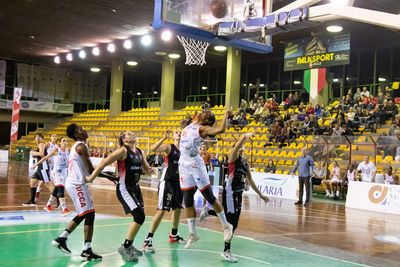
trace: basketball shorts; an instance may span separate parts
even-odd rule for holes
[[[34,179],[35,179],[45,182],[43,183],[47,183],[51,181],[50,175],[48,170],[44,169],[37,169],[36,171],[31,178]]]
[[[208,172],[203,160],[201,157],[197,157],[190,161],[186,161],[180,160],[179,162],[179,166],[180,184],[181,190],[189,190],[197,187],[200,191],[206,190],[205,189],[210,186],[210,182]]]
[[[183,194],[180,187],[179,182],[171,180],[172,179],[164,180],[165,176],[165,169],[164,171],[159,185],[158,194],[158,208],[159,210],[163,210],[170,211],[171,207],[174,210],[178,208],[182,208],[183,198]]]
[[[89,190],[87,184],[68,184],[64,187],[68,193],[73,201],[76,210],[78,214],[78,216],[82,216],[90,212],[95,212],[94,207],[91,195]]]
[[[130,213],[137,208],[141,207],[144,208],[144,206],[142,194],[139,185],[137,185],[134,187],[126,187],[125,184],[121,184],[119,183],[116,187],[116,191],[118,200],[119,200],[123,207],[126,214]]]
[[[232,179],[228,179],[223,190],[222,197],[222,203],[225,213],[228,222],[233,225],[233,229],[234,231],[237,227],[238,223],[241,212],[242,204],[242,198],[243,190],[232,190]]]
[[[64,186],[65,184],[66,179],[67,175],[67,169],[62,169],[64,170],[53,170],[52,173],[53,181],[55,186]]]
[[[64,186],[55,186],[53,191],[52,194],[54,197],[63,198],[65,197],[64,190]]]

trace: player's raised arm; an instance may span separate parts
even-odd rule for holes
[[[164,137],[159,140],[152,146],[151,147],[150,152],[160,153],[164,152],[163,153],[169,154],[171,149],[171,146],[168,144],[163,144],[163,142],[169,138],[170,138],[170,134],[173,132],[171,130],[167,130],[165,133]]]
[[[91,174],[89,178],[88,176],[86,179],[86,182],[91,183],[100,173],[103,169],[112,163],[118,160],[124,160],[127,156],[127,151],[125,147],[121,147],[112,153],[106,158],[104,158],[101,162]]]
[[[204,126],[199,129],[200,136],[203,138],[205,138],[208,136],[214,136],[221,133],[225,132],[225,131],[227,127],[227,121],[229,114],[230,116],[231,111],[226,111],[224,115],[223,119],[220,125],[218,125],[212,126]],[[206,120],[210,121],[210,125],[214,124],[212,123],[211,122],[213,118],[215,123],[215,118],[213,114],[209,111],[202,111],[205,112],[209,112],[208,119]]]
[[[40,164],[52,156],[57,155],[58,153],[58,149],[56,148],[52,150],[48,155],[44,157],[39,161],[32,166],[31,168],[32,170],[34,169]]]
[[[246,140],[250,138],[255,135],[255,132],[250,132],[252,133],[247,133],[242,135],[231,150],[228,157],[228,163],[231,163],[236,161],[239,157],[239,152],[240,150],[243,146]]]

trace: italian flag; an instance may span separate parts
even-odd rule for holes
[[[310,95],[312,99],[316,98],[324,86],[326,82],[326,68],[320,68],[316,69],[304,70],[304,86],[306,90]]]

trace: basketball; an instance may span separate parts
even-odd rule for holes
[[[226,0],[213,0],[211,4],[211,11],[213,16],[217,18],[222,18],[226,16],[228,10]]]

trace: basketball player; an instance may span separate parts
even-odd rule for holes
[[[49,171],[47,161],[43,161],[43,162],[37,165],[37,169],[33,175],[30,180],[31,195],[31,199],[27,202],[22,205],[25,206],[36,206],[36,201],[35,197],[36,195],[37,187],[40,187],[44,183],[47,188],[48,188],[49,192],[53,192],[53,187],[50,182]],[[35,136],[35,140],[37,144],[37,148],[29,153],[38,161],[47,155],[46,146],[43,140],[43,134],[38,132]]]
[[[42,158],[39,162],[32,166],[32,170],[38,165],[49,158],[53,158],[53,168],[51,171],[54,184],[54,189],[44,209],[49,212],[53,211],[51,206],[54,200],[58,197],[60,201],[60,205],[62,209],[62,216],[65,216],[71,213],[66,207],[64,192],[64,187],[67,176],[69,153],[67,146],[68,146],[68,139],[64,137],[60,139],[60,147],[54,145],[54,148],[47,156]]]
[[[81,259],[88,261],[95,260],[102,260],[102,256],[95,254],[92,250],[91,245],[93,233],[93,229],[95,216],[95,212],[91,195],[85,180],[86,176],[93,172],[93,167],[89,157],[89,151],[84,142],[87,140],[88,136],[87,132],[82,127],[72,123],[67,128],[66,132],[68,137],[75,140],[75,143],[71,149],[69,156],[67,176],[65,184],[65,188],[72,199],[78,215],[74,217],[59,237],[52,241],[52,244],[65,253],[69,254],[72,252],[68,249],[66,241],[68,237],[84,219],[84,243],[82,251],[80,255]]]
[[[163,142],[169,138],[171,133],[171,130],[166,131],[165,136],[152,146],[151,152],[165,153],[165,161],[166,165],[163,171],[159,186],[158,207],[157,212],[153,218],[150,230],[144,242],[143,247],[146,252],[153,252],[154,250],[152,243],[153,236],[159,225],[164,215],[165,211],[169,211],[172,207],[172,229],[169,235],[169,242],[187,243],[184,239],[178,235],[178,230],[180,215],[182,207],[183,197],[179,182],[178,162],[180,157],[179,144],[180,144],[181,132],[179,129],[175,129],[172,136],[173,144],[163,144]]]
[[[227,220],[227,221],[233,225],[233,232],[237,228],[242,206],[242,196],[245,185],[246,177],[249,184],[258,195],[262,199],[266,202],[269,201],[268,197],[261,194],[254,182],[251,175],[248,162],[244,157],[244,152],[245,150],[244,145],[245,141],[254,135],[254,132],[244,134],[234,145],[229,154],[228,159],[228,170],[229,175],[227,180],[225,180],[223,187],[222,202]],[[237,259],[230,253],[231,240],[226,240],[224,251],[220,255],[226,260],[230,262],[237,262]],[[202,221],[208,216],[217,216],[216,212],[205,205],[199,219]]]
[[[56,134],[52,134],[50,137],[50,141],[47,145],[46,143],[46,149],[47,155],[58,146],[57,145],[56,143],[57,141],[57,136]],[[49,158],[47,158],[47,163],[50,177],[53,177],[52,171],[54,166],[53,165],[53,156]],[[38,184],[35,196],[35,202],[37,202],[39,198],[40,192],[43,186],[43,182],[39,182],[39,184]],[[57,198],[57,203],[58,201],[58,196]]]
[[[211,187],[207,170],[203,160],[200,154],[200,147],[208,136],[213,136],[222,133],[226,130],[228,113],[226,112],[221,124],[215,127],[215,117],[210,110],[204,110],[194,118],[192,123],[185,127],[182,134],[180,145],[180,150],[181,156],[179,162],[180,185],[183,192],[189,229],[189,239],[186,244],[185,248],[189,248],[200,238],[196,233],[195,225],[196,223],[196,211],[194,207],[194,195],[197,189],[199,189],[204,198],[212,205],[223,226],[224,234],[224,240],[229,241],[232,236],[232,225],[227,222],[222,206],[213,194]]]
[[[90,177],[85,178],[87,182],[92,182],[100,173],[105,167],[117,160],[118,167],[119,181],[117,185],[117,196],[123,207],[126,214],[131,214],[134,220],[130,226],[125,241],[118,249],[119,254],[127,261],[138,261],[138,255],[142,255],[144,253],[133,246],[133,242],[136,235],[145,220],[144,206],[142,194],[138,183],[143,169],[149,175],[156,173],[149,165],[144,154],[140,149],[136,147],[136,137],[134,133],[130,131],[126,131],[120,134],[119,141],[120,148],[115,151],[105,158],[93,172]]]

